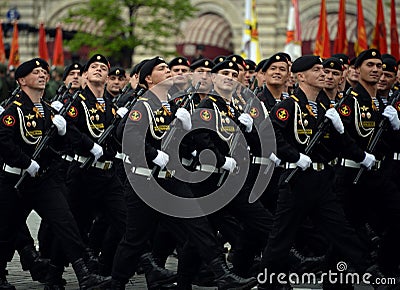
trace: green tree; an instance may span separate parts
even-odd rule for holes
[[[93,20],[100,24],[100,28],[95,35],[86,33],[82,31],[77,32],[71,40],[66,41],[66,45],[74,52],[78,51],[82,46],[87,46],[91,51],[95,51],[111,57],[113,61],[127,67],[131,67],[131,60],[137,46],[144,46],[146,49],[162,55],[172,55],[176,51],[168,51],[163,44],[164,40],[179,34],[179,23],[189,17],[193,16],[195,9],[190,2],[190,0],[91,0],[76,8],[69,11],[68,17],[63,20],[67,23],[76,22],[82,27],[88,24],[89,19]]]

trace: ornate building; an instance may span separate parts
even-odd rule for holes
[[[244,23],[244,10],[245,0],[190,0],[197,9],[196,16],[180,24],[183,34],[165,42],[172,48],[176,46],[178,53],[193,57],[200,53],[209,57],[227,53],[241,53],[242,37]],[[262,57],[265,58],[284,48],[286,37],[286,30],[290,0],[257,0],[258,30]],[[72,0],[17,0],[9,1],[5,0],[0,5],[0,13],[4,18],[11,6],[16,6],[21,15],[20,23],[37,28],[41,20],[45,23],[46,28],[54,27],[67,13],[68,9],[78,5],[82,5],[82,1]],[[312,53],[318,25],[321,0],[299,0],[300,19],[302,30],[303,54]],[[35,29],[20,30],[19,37],[20,52],[22,61],[37,56],[37,48],[38,34]],[[347,37],[351,48],[356,38],[356,0],[346,0],[346,9]],[[363,8],[367,35],[371,37],[376,15],[376,0],[363,0]],[[332,44],[336,35],[337,27],[337,12],[339,8],[339,0],[332,1],[327,0],[328,24]],[[83,29],[94,34],[99,27],[99,23],[90,22],[84,27],[75,27],[70,24],[63,26],[66,34],[69,30]],[[132,61],[136,62],[141,59],[155,55],[142,47],[138,47]],[[384,0],[385,19],[388,33],[389,31],[390,11],[389,6],[390,0]],[[47,35],[50,55],[54,35]],[[71,58],[68,48],[64,46],[67,63]],[[9,33],[5,39],[6,45],[12,42]],[[398,1],[396,10],[400,12],[400,1]],[[389,36],[388,37],[388,47],[390,47]]]

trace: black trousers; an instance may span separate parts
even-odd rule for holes
[[[79,163],[73,162],[68,170],[67,183],[71,205],[71,209],[86,244],[88,243],[88,234],[91,228],[94,218],[99,214],[104,216],[109,224],[113,237],[107,236],[107,247],[102,247],[102,256],[108,257],[106,263],[111,264],[116,249],[125,231],[126,217],[126,208],[124,196],[123,187],[119,179],[117,178],[114,166],[107,170],[100,169],[91,167],[86,170],[79,168]]]
[[[26,224],[26,219],[31,210],[35,210],[41,218],[49,224],[54,234],[60,241],[67,258],[71,262],[83,257],[84,246],[76,223],[71,212],[67,202],[58,183],[54,180],[50,174],[34,178],[28,177],[20,187],[19,193],[13,188],[19,178],[17,175],[0,172],[0,259],[8,261],[12,258],[14,243],[19,230]]]
[[[295,239],[296,233],[299,228],[303,223],[307,215],[311,218],[315,226],[324,233],[338,251],[344,261],[349,262],[357,270],[362,271],[366,269],[368,265],[367,259],[368,253],[356,234],[355,230],[351,227],[345,217],[344,212],[335,195],[332,190],[332,186],[334,181],[334,172],[333,168],[327,166],[326,169],[318,172],[311,169],[304,171],[299,171],[289,184],[283,182],[292,170],[286,170],[281,176],[279,190],[279,194],[272,232],[271,233],[262,258],[261,267],[262,273],[266,267],[269,273],[288,272],[288,267],[287,260],[290,249]]]
[[[155,210],[145,203],[134,191],[129,182],[125,183],[127,211],[127,219],[126,232],[118,246],[114,260],[112,276],[115,279],[126,282],[135,272],[140,256],[147,252],[151,252],[151,240],[157,227],[160,223],[172,233],[179,247],[192,250],[188,251],[182,250],[182,255],[188,255],[193,256],[192,248],[196,250],[198,254],[207,264],[219,255],[216,239],[206,217],[191,218],[178,218],[163,214]],[[169,179],[157,179],[161,186],[170,192],[183,197],[192,197],[190,189],[183,183],[173,178]],[[146,177],[135,177],[135,182],[147,182]],[[180,260],[180,264],[187,260],[187,267],[190,267],[190,259],[184,257]],[[157,189],[149,186],[148,190],[148,194]]]

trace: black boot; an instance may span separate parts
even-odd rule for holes
[[[159,267],[156,263],[151,253],[146,253],[141,256],[139,264],[143,268],[145,275],[148,289],[154,289],[158,288],[163,285],[169,284],[173,282],[176,282],[177,278],[177,274],[173,271]]]
[[[217,284],[219,290],[231,289],[250,289],[256,285],[257,285],[257,281],[255,277],[247,278],[243,278],[233,273],[232,272],[227,265],[224,256],[220,256],[215,259],[209,265],[213,272],[216,278],[215,281]]]
[[[89,248],[86,248],[85,251],[85,255],[84,257],[85,263],[87,266],[90,272],[93,273],[99,274],[99,270],[100,266],[98,255],[96,255],[95,251]]]
[[[111,281],[111,285],[110,290],[125,290],[125,285],[127,284],[123,282],[115,279],[112,279]]]
[[[56,266],[51,264],[50,263],[48,272],[45,279],[45,285],[44,290],[65,290],[66,280],[62,278],[62,276],[64,271],[64,267],[62,266]]]
[[[89,271],[83,259],[81,258],[72,263],[72,266],[77,277],[79,284],[81,290],[92,289],[96,288],[100,286],[104,286],[109,285],[111,281],[111,277],[105,277],[94,274],[90,272]]]
[[[20,262],[23,270],[25,271],[29,270],[33,281],[38,281],[43,283],[46,275],[48,271],[50,260],[48,259],[41,258],[39,254],[34,245],[26,245],[23,249],[18,251],[20,258]]]
[[[11,284],[7,281],[6,276],[8,274],[7,270],[1,269],[0,270],[0,290],[16,290],[16,288]]]

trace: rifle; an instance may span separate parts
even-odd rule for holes
[[[331,123],[329,118],[325,117],[323,121],[318,125],[316,134],[313,137],[305,149],[304,153],[307,155],[311,153],[315,146],[319,143],[320,139],[323,135],[326,130]],[[287,177],[284,181],[287,185],[290,181],[297,172],[298,172],[299,168],[300,167],[296,167]],[[343,103],[346,98],[350,95],[351,91],[350,90],[345,94],[347,95],[343,96],[341,100],[335,104],[334,108],[337,110]]]
[[[51,123],[51,125],[39,143],[32,155],[31,159],[35,159],[39,156],[43,149],[47,147],[48,143],[54,135],[56,133],[57,129],[55,125]],[[76,99],[80,93],[80,90],[77,90],[75,93],[61,109],[58,114],[62,116],[63,117],[65,117],[71,106]],[[18,181],[14,187],[17,191],[19,187],[24,180],[24,179],[30,174],[25,171]]]
[[[109,137],[112,133],[114,128],[118,126],[119,123],[122,119],[117,113],[110,125],[106,128],[102,135],[101,135],[97,141],[98,144],[100,145],[104,144]],[[123,107],[127,108],[129,112],[130,111],[132,107],[133,107],[137,100],[145,91],[142,87],[137,93],[135,97],[128,101]],[[95,160],[93,155],[86,159],[80,166],[81,169],[86,169],[90,167],[94,162]]]
[[[0,105],[1,106],[4,108],[6,108],[14,98],[20,90],[20,86],[18,85],[11,94],[10,98],[4,99]]]
[[[175,126],[176,120],[176,118],[172,124],[171,122],[171,127],[172,127],[169,133],[165,138],[164,142],[163,142],[161,147],[161,151],[165,151],[171,141],[173,136],[174,136],[176,129],[177,131],[177,126]],[[182,108],[187,109],[190,104],[191,100],[192,100],[194,95],[198,90],[202,82],[198,82],[191,93],[185,95],[186,98],[184,100],[182,99],[181,103],[183,103]],[[156,173],[160,168],[159,166],[155,165],[153,168],[151,173],[147,179],[148,180],[150,180]]]
[[[232,155],[236,147],[239,140],[240,135],[238,131],[237,131],[234,136],[230,148],[229,152],[229,156],[233,156]],[[254,96],[252,97],[251,97],[250,101],[247,102],[245,107],[243,113],[249,113],[252,107],[253,102],[256,97]],[[219,180],[217,184],[218,188],[222,183],[225,178],[229,172],[228,170],[224,170],[221,175]],[[242,126],[244,125],[240,124],[239,127],[241,129],[244,127]]]
[[[372,154],[373,153],[378,142],[383,132],[386,128],[389,120],[386,117],[381,119],[378,125],[376,133],[369,143],[366,150],[367,152]],[[361,166],[353,182],[354,185],[356,185],[366,168],[365,166]],[[390,104],[392,106],[396,105],[395,104],[398,100],[400,91],[396,91],[396,93],[394,94]]]

